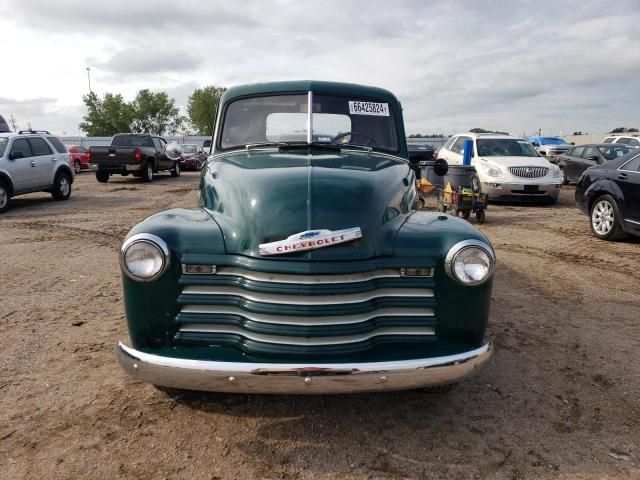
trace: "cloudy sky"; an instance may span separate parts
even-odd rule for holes
[[[398,0],[254,0],[220,1],[112,0],[105,2],[78,0],[0,0],[0,29],[3,41],[0,74],[0,113],[8,119],[13,114],[19,128],[46,128],[62,135],[80,134],[77,126],[85,112],[81,98],[88,90],[86,67],[91,67],[91,87],[97,94],[121,93],[129,100],[142,88],[167,91],[183,109],[193,89],[208,85],[226,86],[261,81],[292,79],[337,80],[381,86],[394,92],[402,102],[408,133],[453,133],[475,127],[505,130],[519,134],[541,128],[543,133],[570,134],[575,130],[603,132],[619,126],[640,127],[640,4],[639,0],[511,2]]]

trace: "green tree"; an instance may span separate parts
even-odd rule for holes
[[[109,93],[105,94],[104,99],[100,99],[94,92],[83,96],[83,101],[89,110],[78,127],[89,136],[111,136],[120,132],[130,132],[133,118],[133,110],[130,104],[126,102],[120,93],[116,95]]]
[[[220,98],[227,89],[223,87],[208,86],[201,89],[196,89],[188,100],[187,111],[190,122],[195,130],[201,135],[211,135],[214,127]]]
[[[138,133],[149,133],[157,135],[162,135],[166,133],[174,133],[180,127],[184,120],[179,114],[179,110],[175,105],[174,99],[170,99],[165,92],[154,93],[147,89],[140,90],[131,104],[133,112],[133,119],[131,127],[132,131]]]

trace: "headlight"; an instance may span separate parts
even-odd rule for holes
[[[476,240],[468,240],[457,243],[449,251],[445,259],[445,269],[451,278],[464,285],[473,286],[482,284],[491,277],[495,263],[495,256],[491,247],[482,241]]]
[[[561,175],[561,171],[560,169],[556,164],[552,165],[552,176],[555,178],[559,178]]]
[[[479,164],[481,165],[482,170],[490,176],[495,177],[501,177],[502,175],[502,171],[497,167],[490,164],[484,163]]]
[[[155,235],[142,233],[132,236],[125,241],[121,249],[120,258],[121,267],[127,276],[133,280],[142,281],[152,281],[165,271],[169,263],[170,254],[167,245],[161,238]]]

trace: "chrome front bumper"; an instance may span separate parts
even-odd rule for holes
[[[284,364],[223,362],[181,359],[155,355],[138,351],[120,342],[116,350],[118,363],[131,377],[160,386],[203,391],[267,394],[332,394],[411,389],[454,383],[477,372],[491,357],[494,351],[491,342],[485,343],[482,347],[456,355],[400,361],[345,364]]]

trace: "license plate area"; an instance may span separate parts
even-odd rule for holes
[[[527,193],[538,193],[539,189],[539,186],[537,185],[524,185],[524,192]]]

